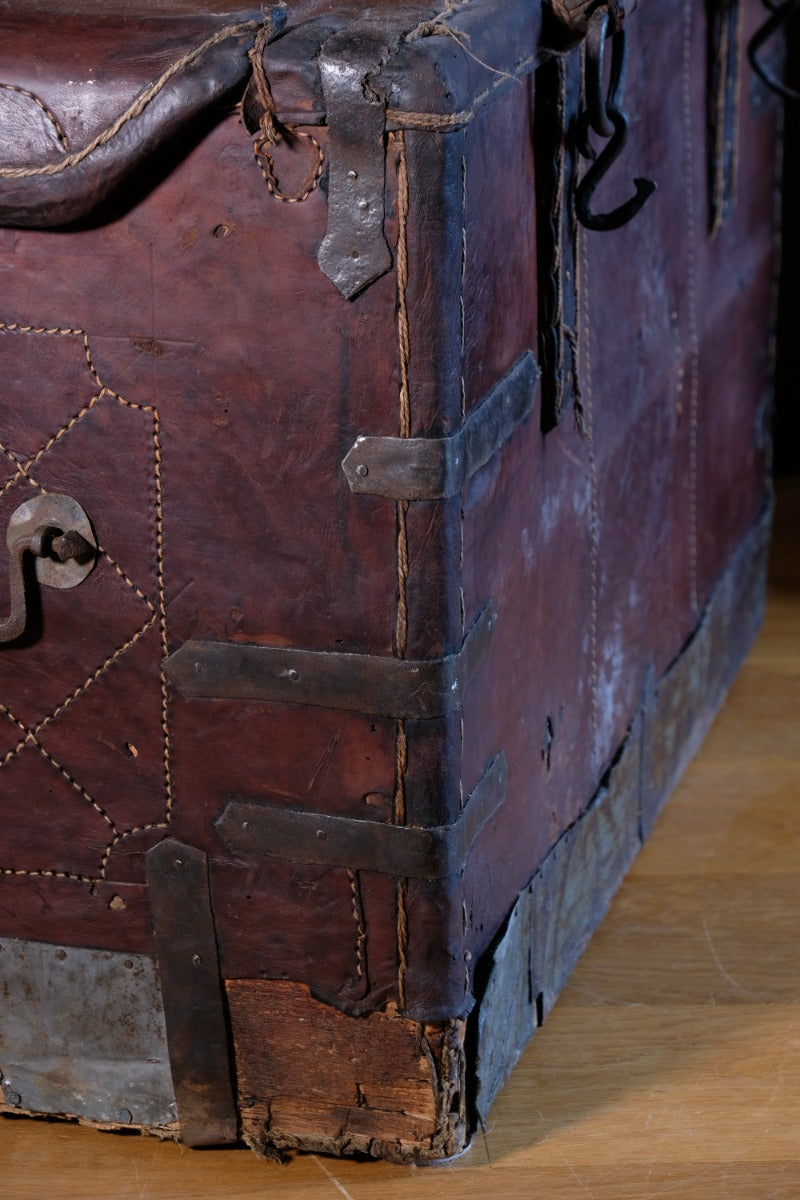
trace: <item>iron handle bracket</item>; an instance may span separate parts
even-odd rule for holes
[[[39,584],[60,589],[70,589],[82,582],[92,570],[97,556],[97,542],[89,519],[77,501],[63,495],[46,493],[26,501],[15,510],[9,521],[6,541],[9,553],[9,582],[10,608],[8,617],[0,621],[0,644],[13,642],[24,633],[28,620],[27,581],[30,575],[26,561],[28,557],[34,560],[36,578]]]

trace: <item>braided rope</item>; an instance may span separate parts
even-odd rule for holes
[[[0,167],[0,178],[17,179],[59,175],[79,165],[98,149],[110,143],[128,123],[137,118],[174,77],[192,65],[214,46],[232,38],[263,29],[262,22],[250,21],[227,26],[205,40],[168,67],[156,81],[146,87],[132,102],[126,110],[84,147],[54,162],[38,166]]]

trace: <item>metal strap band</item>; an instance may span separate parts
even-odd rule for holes
[[[325,102],[329,137],[328,229],[318,252],[319,266],[348,300],[386,272],[392,266],[392,258],[384,233],[385,154],[385,107],[364,83],[389,52],[386,34],[377,28],[356,26],[331,36],[324,44],[319,55],[319,70]]]
[[[233,1093],[227,1029],[209,884],[207,856],[201,851],[169,838],[150,849],[146,856],[147,885],[155,935],[171,1071],[183,1143],[193,1146],[220,1145],[237,1141],[237,1114]]]
[[[532,410],[539,370],[532,353],[528,350],[471,414],[457,433],[445,438],[408,438],[359,436],[342,462],[342,467],[353,493],[378,495],[400,500],[429,500],[442,499],[459,494],[470,477],[486,464],[511,436],[517,426]]]
[[[263,856],[301,863],[379,872],[402,878],[440,879],[458,875],[463,871],[471,848],[485,824],[498,810],[505,799],[507,772],[506,756],[500,751],[470,796],[460,816],[450,825],[435,827],[400,826],[288,808],[273,803],[232,797],[215,824],[226,848],[243,857]]]
[[[163,670],[184,697],[268,701],[356,711],[371,715],[408,719],[429,719],[460,708],[467,683],[488,649],[496,614],[491,602],[484,607],[457,654],[435,659],[404,660],[387,657],[223,642],[187,641],[163,663]]]

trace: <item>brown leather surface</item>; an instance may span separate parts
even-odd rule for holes
[[[389,499],[351,494],[339,464],[358,434],[399,434],[396,269],[347,302],[321,273],[315,259],[328,222],[324,184],[301,203],[281,204],[268,191],[237,113],[172,152],[155,156],[124,199],[75,232],[0,229],[0,369],[3,385],[0,526],[38,488],[73,494],[89,514],[104,552],[90,578],[73,592],[45,592],[40,625],[24,645],[0,649],[0,789],[7,812],[0,849],[0,933],[125,950],[153,950],[144,887],[144,852],[168,833],[208,853],[223,975],[237,979],[295,980],[344,1010],[369,1010],[399,997],[395,884],[379,874],[238,859],[223,848],[212,823],[232,793],[353,817],[392,820],[398,771],[397,729],[390,719],[268,703],[182,699],[161,680],[160,661],[190,637],[389,655],[397,651],[397,507]],[[633,224],[614,234],[585,234],[582,273],[592,341],[583,341],[583,407],[592,413],[591,444],[568,417],[545,437],[534,414],[457,499],[409,506],[408,657],[450,653],[489,597],[500,616],[490,653],[470,687],[463,716],[407,725],[406,820],[447,822],[501,748],[510,762],[507,808],[482,834],[463,881],[408,884],[407,1013],[435,1020],[467,1011],[475,962],[547,850],[588,803],[638,707],[648,672],[664,672],[697,622],[705,598],[762,504],[764,462],[753,432],[762,402],[770,279],[770,180],[774,109],[759,87],[742,89],[741,140],[747,151],[732,219],[712,243],[705,238],[704,27],[698,7],[693,48],[694,260],[688,255],[680,23],[643,4],[631,20],[630,144],[598,202],[624,197],[635,172],[654,176],[660,190]],[[388,103],[403,111],[455,112],[486,91],[476,115],[449,134],[407,129],[411,435],[453,431],[537,337],[531,85],[501,78],[534,55],[539,9],[511,4],[502,22],[483,0],[458,15],[471,53],[447,36],[409,40],[387,67]],[[93,87],[75,72],[86,54],[85,24],[70,15],[44,58],[41,29],[16,6],[0,8],[0,78],[41,95],[79,145],[218,18],[188,6],[172,21],[97,22]],[[278,111],[317,104],[307,73],[291,68],[291,33],[271,47]],[[399,137],[387,139],[387,239],[397,261]],[[692,271],[700,354],[697,431],[689,431]],[[55,149],[35,103],[32,153]],[[312,2],[290,7],[290,21],[332,16]],[[280,150],[302,180],[309,147]],[[65,81],[83,79],[76,105]],[[403,15],[410,28],[433,9]],[[327,130],[311,130],[325,153]]]
[[[583,282],[592,332],[582,373],[584,407],[592,407],[591,444],[567,421],[543,438],[531,424],[467,496],[465,524],[465,589],[468,607],[488,588],[500,607],[496,642],[465,707],[465,777],[475,771],[495,738],[510,758],[508,822],[489,830],[469,866],[464,884],[470,910],[484,922],[484,931],[474,928],[470,945],[478,955],[512,899],[556,832],[570,826],[609,765],[642,699],[648,671],[660,675],[680,652],[727,560],[765,503],[764,413],[772,270],[769,186],[776,106],[746,74],[741,98],[739,191],[730,220],[713,240],[707,236],[704,128],[705,33],[698,9],[692,46],[693,230],[688,227],[685,147],[678,119],[683,112],[681,23],[643,5],[630,20],[631,54],[626,98],[632,123],[630,142],[601,198],[610,207],[628,193],[633,172],[657,179],[658,192],[632,224],[612,234],[583,233]],[[694,503],[691,494],[692,277],[699,353]],[[497,320],[487,310],[477,344],[495,346]],[[596,471],[597,543],[592,570],[592,467]],[[745,39],[760,20],[758,5],[746,5]],[[472,293],[480,308],[481,270]]]

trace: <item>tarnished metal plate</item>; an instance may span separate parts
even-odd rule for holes
[[[87,556],[83,557],[70,557],[60,562],[54,557],[37,557],[35,561],[36,577],[40,583],[58,589],[72,589],[79,585],[93,569],[95,564],[95,555],[88,552],[97,550],[97,544],[91,522],[81,506],[69,496],[53,493],[46,493],[32,497],[17,508],[10,518],[7,534],[7,542],[10,548],[18,541],[33,534],[39,526],[53,526],[64,533],[75,532],[87,543]]]
[[[167,1052],[166,1030],[155,963],[147,956],[65,947],[14,939],[1,939],[0,944],[0,1063],[3,1103],[23,1111],[67,1115],[101,1123],[158,1128],[174,1127],[177,1115]]]
[[[154,846],[146,855],[148,891],[155,933],[172,1077],[177,1101],[181,1140],[191,1146],[218,1145],[237,1141],[238,1135],[227,1027],[209,885],[207,856],[201,851],[169,838]]]
[[[490,601],[472,626],[460,650],[454,655],[424,660],[404,660],[391,657],[317,651],[254,644],[188,640],[162,664],[165,673],[184,697],[273,701],[362,712],[371,715],[410,719],[425,719],[440,716],[459,707],[468,682],[487,651],[497,616]]]
[[[387,496],[394,499],[419,500],[443,499],[460,493],[469,478],[485,465],[511,436],[517,426],[533,409],[539,368],[529,350],[500,381],[470,415],[457,433],[445,438],[408,438],[359,436],[342,462],[342,467],[353,493]]]
[[[388,41],[382,29],[355,27],[334,35],[324,43],[319,56],[319,68],[324,96],[329,134],[328,229],[318,252],[319,266],[348,300],[390,269],[393,260],[384,233],[385,149],[384,145],[385,107],[367,83],[388,53]]]
[[[462,873],[471,848],[482,828],[501,806],[505,798],[507,774],[506,756],[500,751],[471,794],[459,818],[450,825],[430,828],[399,826],[364,820],[338,817],[254,800],[232,798],[215,824],[227,848],[247,858],[264,856],[303,863],[380,872],[403,878],[446,878]]]

